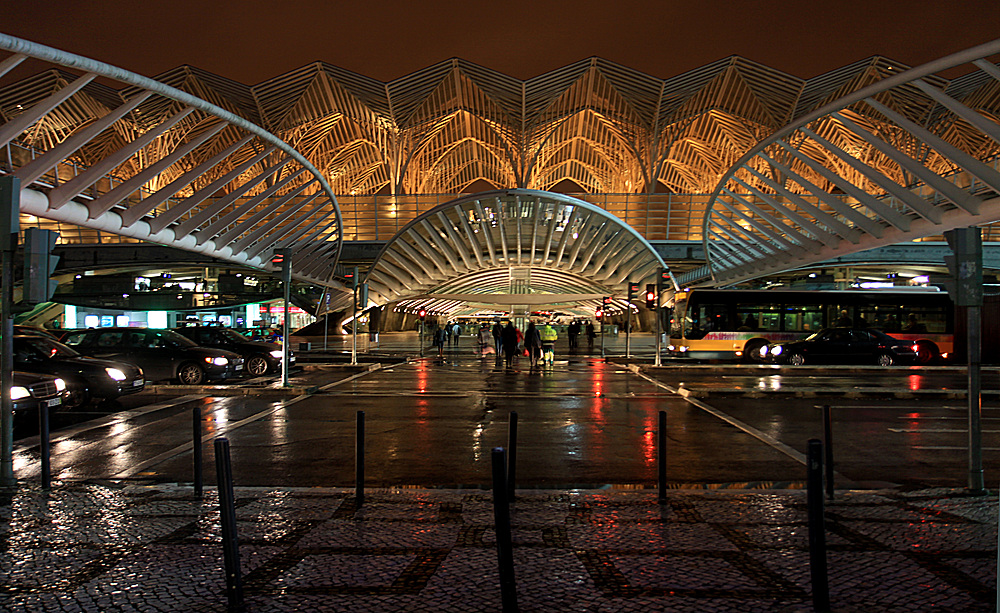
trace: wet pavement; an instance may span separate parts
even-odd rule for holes
[[[990,611],[996,603],[997,497],[965,495],[960,399],[951,398],[961,373],[863,371],[771,373],[753,368],[636,368],[620,357],[557,355],[556,368],[536,373],[523,362],[512,369],[473,355],[470,346],[410,362],[309,365],[293,374],[291,390],[269,385],[252,392],[165,389],[53,434],[53,491],[39,491],[37,439],[18,440],[14,458],[19,484],[0,499],[0,611],[223,611],[226,605],[211,439],[223,435],[231,442],[244,582],[250,611],[500,611],[490,487],[490,449],[507,445],[511,410],[519,414],[517,498],[513,513],[518,600],[522,611],[812,611],[803,484],[805,441],[822,433],[816,427],[821,403],[834,404],[838,492],[827,508],[831,595],[835,611]],[[655,437],[658,411],[668,413],[668,493],[666,505],[656,504]],[[987,483],[995,483],[1000,459],[999,405],[984,403]],[[359,508],[353,494],[356,411],[366,415],[366,499]],[[202,501],[193,497],[191,424],[196,414],[203,430],[206,494]],[[405,353],[407,336],[384,341]],[[907,385],[940,393],[905,396]],[[827,385],[831,394],[806,391]]]
[[[805,492],[745,491],[671,491],[661,506],[653,493],[616,491],[520,491],[512,513],[517,602],[521,611],[812,612]],[[490,492],[370,490],[360,508],[350,491],[318,488],[237,488],[237,525],[246,609],[253,612],[350,611],[501,611]],[[0,608],[5,611],[225,611],[226,599],[218,507],[214,490],[195,500],[190,488],[165,485],[73,485],[59,486],[48,495],[27,484],[4,496],[0,511],[2,546]],[[995,601],[997,510],[996,497],[969,497],[952,490],[838,492],[826,510],[830,596],[834,611],[992,611]]]

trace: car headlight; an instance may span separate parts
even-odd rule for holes
[[[219,366],[224,366],[228,364],[229,360],[224,357],[206,357],[205,360],[208,363],[213,364]]]
[[[769,351],[772,356],[780,356],[783,351],[783,349],[780,345],[778,346],[771,347]]]
[[[116,368],[106,367],[105,370],[108,376],[112,379],[116,381],[123,381],[127,378],[125,374],[120,370]]]
[[[283,357],[283,352],[280,350],[273,350],[275,351],[271,351],[269,355],[273,358],[279,359]]]
[[[56,378],[54,382],[56,387],[57,391],[63,391],[66,389],[66,385],[65,381],[60,378]]]
[[[11,391],[11,397],[12,401],[21,399],[26,398],[30,396],[28,389],[22,386],[12,386]]]

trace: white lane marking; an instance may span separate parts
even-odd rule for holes
[[[798,451],[749,425],[692,397],[681,396],[685,401],[729,424],[741,430],[805,466],[807,462],[806,456]],[[635,374],[658,386],[677,395],[677,390],[652,378],[636,370]],[[843,477],[840,473],[835,471],[835,478],[845,487],[852,487],[853,482]]]
[[[166,409],[179,405],[211,397],[211,395],[186,395],[172,400],[145,406],[140,409],[119,412],[96,419],[84,422],[75,427],[62,429],[54,436],[50,436],[50,444],[65,441],[85,432],[124,422],[149,413]],[[40,443],[40,438],[36,436],[23,439],[15,448],[15,452],[23,452],[38,447]]]
[[[277,405],[226,426],[222,432],[218,432],[203,436],[201,440],[202,444],[231,432],[243,426],[267,417],[276,412],[287,408],[312,396],[305,394],[286,401],[280,401]],[[129,478],[153,466],[193,449],[193,442],[188,442],[170,450],[166,451],[133,466],[111,478],[115,479]],[[320,390],[325,390],[358,378],[381,368],[380,364],[374,364],[364,371],[343,379],[321,387]]]

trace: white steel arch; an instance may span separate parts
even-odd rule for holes
[[[60,70],[42,90],[16,91],[7,98],[18,101],[0,110],[6,122],[0,125],[0,148],[9,154],[0,164],[0,172],[17,176],[22,184],[20,212],[209,255],[238,264],[271,270],[270,255],[275,248],[291,248],[293,276],[306,282],[339,286],[332,278],[342,248],[342,223],[336,199],[322,174],[293,147],[238,114],[166,84],[106,64],[0,33],[0,49],[14,53],[0,62],[0,78],[29,57],[85,73],[81,76]],[[111,80],[122,89],[108,88],[101,80]],[[30,137],[39,132],[46,134],[44,140]]]
[[[677,279],[682,284],[707,283],[727,285],[819,262],[838,256],[896,243],[940,235],[948,229],[992,223],[1000,220],[1000,68],[985,58],[1000,52],[999,39],[884,79],[811,112],[755,146],[721,178],[706,211],[703,229],[708,266]],[[966,66],[972,71],[950,81],[934,76],[939,72]]]
[[[399,303],[407,310],[426,308],[432,312],[452,314],[463,312],[467,304],[534,306],[534,310],[557,305],[572,305],[591,308],[600,303],[601,296],[615,296],[619,307],[624,306],[629,282],[654,283],[666,266],[653,247],[636,231],[610,213],[585,201],[555,193],[522,189],[512,189],[470,195],[438,206],[410,222],[385,246],[367,274],[370,301],[375,304]]]

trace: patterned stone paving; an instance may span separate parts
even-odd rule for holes
[[[665,505],[657,504],[654,492],[521,492],[512,508],[518,600],[521,611],[679,611],[812,611],[805,498],[802,491],[671,491]],[[360,509],[348,489],[237,489],[240,553],[248,611],[499,611],[500,604],[490,492],[477,491],[370,491]],[[0,496],[0,611],[224,611],[226,607],[217,498],[212,490],[197,501],[188,487],[92,484],[60,486],[48,494],[25,484]],[[827,507],[831,599],[835,611],[992,611],[996,600],[997,498],[969,497],[958,491],[940,489],[914,492],[842,492]]]

